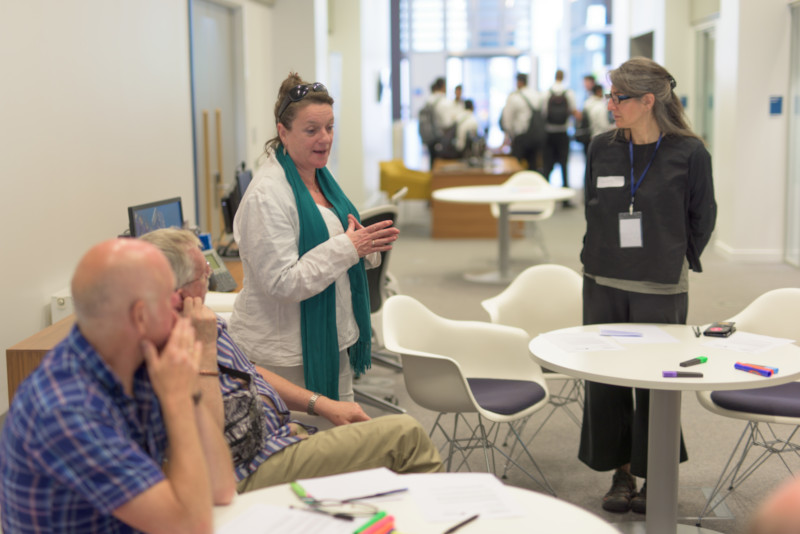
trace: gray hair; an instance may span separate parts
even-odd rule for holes
[[[670,73],[663,67],[652,60],[642,57],[636,57],[630,59],[609,73],[609,80],[616,90],[623,94],[635,97],[641,97],[649,93],[653,94],[655,98],[652,113],[661,132],[665,135],[677,135],[697,138],[698,136],[691,130],[682,105],[674,90],[677,83]]]
[[[188,250],[193,247],[202,248],[202,244],[196,235],[189,230],[174,228],[166,228],[148,232],[138,238],[152,244],[163,252],[170,264],[176,279],[176,287],[178,288],[190,282],[196,277],[195,266],[188,254]]]

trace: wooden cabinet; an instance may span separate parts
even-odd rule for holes
[[[497,238],[497,220],[492,215],[488,204],[458,204],[431,200],[432,238]],[[495,185],[502,184],[513,174],[522,169],[517,159],[510,157],[494,157],[490,168],[472,167],[459,160],[435,160],[432,178],[432,191],[440,188],[476,185]],[[522,237],[524,229],[522,222],[511,222],[511,237]]]

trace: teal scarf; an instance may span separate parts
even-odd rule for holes
[[[335,300],[335,284],[332,284],[320,293],[301,302],[301,328],[304,374],[306,388],[335,400],[339,400],[339,355]],[[283,145],[279,145],[275,151],[277,159],[283,168],[296,200],[299,222],[299,236],[298,251],[300,256],[331,238],[319,209],[307,188],[301,179],[293,161],[284,151]],[[349,350],[350,364],[355,374],[363,374],[371,365],[371,329],[369,293],[363,257],[348,270],[353,310],[359,332],[359,339]],[[344,229],[348,227],[348,214],[352,213],[360,222],[358,212],[343,192],[327,168],[316,170],[316,176],[323,194],[331,204]]]

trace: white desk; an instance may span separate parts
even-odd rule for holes
[[[495,534],[499,532],[546,532],[550,534],[569,534],[582,533],[603,534],[619,534],[618,530],[600,518],[574,505],[547,495],[506,485],[512,499],[516,500],[524,510],[525,516],[500,519],[477,519],[458,530],[458,534]],[[298,506],[300,504],[287,483],[253,492],[237,495],[231,505],[214,507],[214,523],[215,529],[220,527],[244,511],[254,503],[268,503],[274,505]],[[453,522],[441,523],[431,523],[425,520],[412,497],[408,495],[399,500],[384,501],[378,506],[395,517],[396,530],[405,534],[440,534],[453,525]],[[437,474],[424,475],[435,477]]]
[[[680,325],[657,325],[677,339],[677,343],[644,344],[638,343],[622,344],[624,351],[587,351],[567,352],[553,344],[551,336],[566,332],[576,333],[597,332],[602,328],[625,330],[630,324],[612,325],[593,325],[559,330],[538,336],[529,345],[534,360],[546,367],[569,375],[597,382],[622,386],[647,388],[651,390],[649,420],[659,422],[649,425],[648,456],[648,500],[646,520],[646,534],[673,534],[677,532],[710,533],[711,530],[677,524],[677,504],[681,394],[681,390],[727,390],[760,388],[790,382],[800,377],[800,347],[791,344],[772,349],[762,354],[749,354],[708,347],[702,344],[712,338],[695,336],[690,326]],[[736,370],[733,366],[736,360],[779,367],[779,373],[769,378]],[[703,372],[704,378],[662,378],[663,370],[681,370]],[[709,357],[707,363],[684,369],[678,363],[701,355]]]
[[[469,281],[506,284],[512,280],[509,267],[510,228],[509,207],[510,203],[523,202],[544,201],[551,200],[556,201],[570,199],[575,195],[575,191],[568,188],[555,188],[551,187],[543,188],[517,187],[498,185],[476,185],[438,189],[432,192],[433,198],[438,201],[469,204],[497,204],[499,208],[498,227],[498,270],[478,275],[466,275]]]

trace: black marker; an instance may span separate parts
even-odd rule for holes
[[[707,357],[703,356],[702,356],[682,362],[679,365],[682,367],[687,367],[695,365],[702,363],[704,363],[707,361]]]
[[[694,372],[669,371],[662,371],[662,377],[675,377],[698,378],[702,378],[704,373]]]

